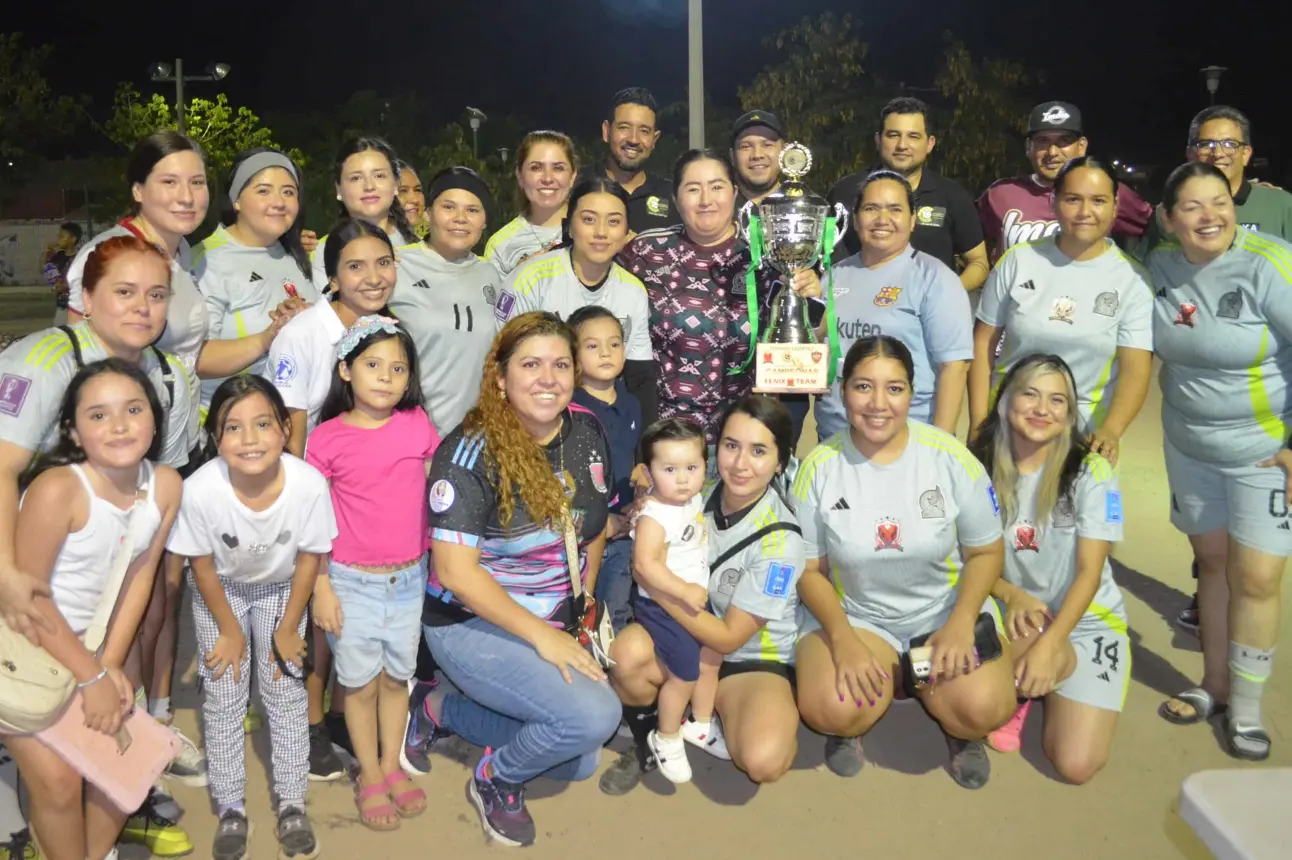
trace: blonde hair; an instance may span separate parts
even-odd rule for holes
[[[486,360],[477,406],[468,413],[464,421],[464,432],[482,433],[485,438],[485,457],[497,494],[499,523],[508,526],[513,518],[517,494],[534,523],[559,522],[568,505],[566,489],[554,473],[544,450],[528,432],[500,389],[498,380],[506,375],[508,364],[522,343],[534,337],[551,336],[560,337],[568,344],[571,359],[575,364],[575,385],[578,385],[576,338],[572,330],[553,313],[529,312],[513,318],[497,334]]]
[[[573,179],[578,173],[578,166],[573,142],[570,137],[561,132],[552,130],[537,130],[527,134],[516,150],[514,167],[517,178],[516,198],[519,211],[524,215],[529,215],[530,202],[520,185],[519,175],[528,159],[533,148],[537,145],[546,143],[561,147],[570,166],[572,187]]]

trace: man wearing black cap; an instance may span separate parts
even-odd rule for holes
[[[988,188],[977,202],[984,234],[991,246],[994,260],[1014,245],[1038,240],[1056,232],[1059,226],[1053,211],[1053,182],[1068,160],[1086,154],[1088,142],[1084,134],[1081,113],[1075,105],[1051,100],[1036,106],[1030,114],[1026,142],[1026,153],[1034,168],[1032,175],[999,180]],[[1121,240],[1136,239],[1144,234],[1152,216],[1152,208],[1131,188],[1119,186],[1117,215],[1112,230],[1113,238]]]
[[[776,115],[766,110],[751,110],[741,116],[733,125],[731,157],[737,173],[737,193],[735,207],[737,214],[749,200],[759,204],[764,197],[776,190],[780,184],[780,170],[779,157],[785,145],[784,127]]]
[[[640,87],[629,87],[621,90],[614,95],[609,115],[602,125],[603,140],[608,148],[604,169],[606,175],[616,181],[629,193],[628,222],[630,231],[634,234],[650,229],[670,226],[680,221],[672,205],[672,190],[668,178],[647,174],[645,167],[660,137],[656,124],[658,105],[650,91]]]
[[[989,268],[981,225],[971,196],[958,184],[941,176],[925,165],[936,144],[936,137],[930,133],[930,108],[917,98],[901,97],[891,100],[881,111],[876,143],[883,166],[903,175],[913,188],[915,222],[910,242],[914,248],[935,257],[954,270],[957,255],[966,263],[959,277],[966,290],[977,290],[986,279]],[[850,174],[836,183],[829,195],[830,203],[841,202],[851,212],[855,206],[858,187],[869,171]],[[837,249],[836,259],[859,252],[861,242],[854,230],[848,230],[844,237],[844,248]]]

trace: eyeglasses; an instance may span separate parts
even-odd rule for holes
[[[1196,151],[1205,151],[1215,154],[1218,150],[1227,154],[1232,154],[1242,147],[1247,145],[1246,142],[1229,139],[1223,140],[1199,140],[1193,143],[1192,148]]]

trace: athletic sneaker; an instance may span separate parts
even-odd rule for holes
[[[244,719],[244,733],[248,735],[252,734],[260,730],[263,726],[264,722],[263,717],[259,710],[254,705],[249,703],[247,713]]]
[[[419,682],[414,684],[410,693],[409,713],[400,761],[403,769],[411,773],[422,775],[430,773],[431,767],[429,752],[436,741],[452,734],[439,726],[425,711],[425,701],[429,693],[436,688],[438,682],[424,683]]]
[[[213,860],[244,860],[248,853],[250,832],[250,825],[243,810],[231,809],[221,814],[211,848]]]
[[[206,786],[208,781],[206,756],[200,747],[171,722],[168,726],[180,742],[180,752],[165,772],[165,776],[190,786],[199,787]]]
[[[956,783],[964,788],[972,790],[979,789],[986,785],[990,777],[990,761],[982,741],[968,741],[944,735],[950,756],[948,772]]]
[[[825,743],[825,762],[830,771],[839,776],[848,778],[857,776],[864,767],[865,761],[861,737],[848,738],[833,736],[827,736]]]
[[[192,852],[194,847],[186,831],[173,820],[161,816],[157,811],[150,795],[136,813],[128,818],[119,839],[121,842],[145,845],[152,854],[161,857],[175,857],[185,855]]]
[[[339,779],[345,774],[345,767],[333,746],[324,723],[318,723],[309,725],[309,779],[313,781],[331,781]]]
[[[987,744],[997,751],[1004,753],[1017,752],[1021,747],[1022,742],[1021,738],[1027,716],[1032,705],[1032,700],[1028,699],[1018,706],[1014,714],[1006,724],[999,729],[990,733],[987,738]]]
[[[468,783],[468,795],[479,812],[484,830],[494,840],[506,846],[521,847],[533,844],[536,834],[535,824],[526,807],[523,785],[508,783],[497,778],[488,779],[483,776],[486,764],[493,756],[489,749]]]
[[[347,752],[354,759],[353,747],[343,713],[335,713],[330,711],[325,714],[324,723],[331,743]]]
[[[31,836],[29,828],[25,828],[10,835],[9,841],[0,845],[0,860],[40,860],[41,856],[37,850]]]
[[[150,791],[153,808],[161,817],[177,822],[183,817],[183,810],[166,788],[164,781],[158,781]]]
[[[685,743],[680,735],[667,739],[655,729],[647,737],[647,744],[659,767],[660,772],[671,782],[678,784],[689,782],[692,778],[692,770],[687,757]]]
[[[276,834],[280,847],[279,856],[281,860],[292,860],[297,857],[301,860],[311,860],[319,855],[318,845],[310,822],[304,810],[295,806],[285,806],[279,812],[276,830]]]
[[[645,747],[633,743],[632,747],[620,754],[619,758],[604,771],[599,780],[599,787],[602,792],[611,796],[620,796],[626,794],[639,784],[644,773],[654,768],[656,762]]]
[[[730,761],[731,757],[727,749],[721,728],[720,720],[716,716],[706,723],[697,722],[693,717],[686,719],[681,728],[681,735],[685,741],[694,745],[713,756],[720,759]]]
[[[1198,598],[1196,592],[1189,605],[1178,613],[1176,617],[1176,621],[1177,625],[1187,631],[1197,635],[1199,626]]]

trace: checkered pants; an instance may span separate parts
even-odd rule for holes
[[[222,580],[226,597],[254,656],[261,699],[270,730],[274,791],[279,803],[304,803],[308,781],[308,757],[309,753],[307,696],[303,680],[285,675],[275,680],[272,637],[288,601],[292,583],[244,584]],[[246,780],[244,720],[249,700],[251,656],[243,656],[238,682],[230,669],[215,681],[203,657],[215,646],[220,630],[189,573],[198,651],[198,663],[210,790],[216,804],[231,804],[244,801]],[[298,632],[304,637],[307,623],[302,618]]]

